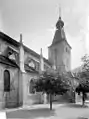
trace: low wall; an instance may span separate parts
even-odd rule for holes
[[[75,98],[73,93],[69,92],[66,93],[62,95],[56,95],[55,97],[55,95],[51,98],[53,98],[53,101],[64,102],[75,102]]]
[[[27,96],[26,105],[38,104],[42,103],[42,95],[39,93],[35,94],[30,94]]]

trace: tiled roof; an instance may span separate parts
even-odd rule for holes
[[[4,38],[2,39],[13,45],[17,47],[21,44],[20,43],[10,37],[2,32],[0,32],[0,38]]]
[[[59,43],[63,41],[65,41],[70,48],[71,48],[71,47],[68,42],[66,38],[66,37],[65,33],[63,29],[59,30],[56,30],[55,33],[52,44],[50,44],[52,45],[48,47],[50,47]]]
[[[66,37],[62,38],[61,31],[62,30],[56,30],[52,44],[53,45],[61,41],[61,40],[65,40],[63,39]]]
[[[39,59],[40,59],[40,55],[34,51],[25,46],[24,45],[24,50],[29,53],[29,51],[31,55],[38,58]],[[44,59],[44,63],[45,62],[49,65],[51,66],[51,64],[46,58],[42,58]]]
[[[17,47],[21,46],[20,45],[20,43],[10,37],[2,32],[0,32],[0,37],[4,39],[2,40],[4,40],[13,45]],[[29,53],[35,57],[38,57],[36,58],[40,59],[40,55],[34,51],[24,45],[24,50]],[[49,65],[51,65],[49,61],[45,58],[44,57],[44,62],[45,62]]]
[[[2,55],[0,55],[0,63],[8,65],[14,67],[19,68],[19,67],[14,61],[9,59],[9,58]]]

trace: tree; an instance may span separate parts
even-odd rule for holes
[[[85,94],[89,92],[89,84],[85,85],[87,84],[82,84],[80,83],[78,87],[77,86],[76,91],[78,94],[82,93],[82,104],[83,106],[87,97],[87,94]]]
[[[35,88],[38,93],[39,91],[45,93],[49,95],[50,99],[50,110],[52,110],[52,96],[54,95],[58,95],[56,94],[62,95],[67,92],[70,88],[68,87],[70,87],[68,82],[67,82],[63,76],[57,73],[53,73],[45,72],[43,74],[39,76],[39,78],[35,83]]]
[[[89,72],[89,57],[86,53],[81,59],[83,63],[82,70],[88,72]]]
[[[77,73],[77,76],[79,80],[79,84],[77,88],[76,87],[76,91],[78,94],[82,93],[82,104],[84,105],[87,95],[87,94],[89,91],[89,56],[87,55],[86,55],[81,58],[83,63],[82,68],[82,70]]]

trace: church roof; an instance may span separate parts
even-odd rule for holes
[[[40,59],[40,55],[34,51],[29,48],[25,46],[24,45],[24,49],[26,52],[30,52],[30,54],[38,58],[39,59]],[[48,64],[48,65],[52,65],[51,64],[47,59],[43,57],[44,62]]]
[[[58,43],[64,40],[66,40],[65,34],[64,30],[60,29],[61,30],[56,30],[52,44],[53,45]]]
[[[0,63],[5,64],[16,68],[20,68],[19,67],[14,61],[9,59],[9,58],[2,55],[0,55]]]
[[[2,40],[4,40],[11,44],[12,45],[16,46],[17,47],[21,46],[20,45],[20,43],[7,35],[2,32],[0,32],[0,37],[4,39]],[[24,45],[24,49],[27,53],[28,52],[33,56],[38,58],[39,59],[40,59],[40,55],[34,51]],[[45,58],[44,57],[44,62],[48,64],[49,65],[51,65],[49,61]]]
[[[57,43],[62,41],[63,39],[61,36],[61,31],[60,30],[56,30],[52,44],[52,45],[57,44]]]
[[[68,42],[66,38],[64,30],[62,28],[61,32],[60,30],[56,30],[55,33],[52,44],[48,47],[50,47],[59,43],[63,41],[65,41],[70,48],[71,48],[71,47]]]
[[[56,29],[55,33],[52,44],[50,44],[52,45],[48,47],[50,47],[63,41],[66,41],[67,45],[71,48],[72,47],[68,44],[64,30],[64,23],[61,19],[61,16],[60,16],[56,24]]]
[[[0,32],[0,38],[4,38],[2,39],[13,45],[17,47],[20,45],[19,42],[18,42],[7,35],[2,32]]]

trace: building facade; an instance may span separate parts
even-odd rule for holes
[[[50,68],[50,64],[48,60],[42,57],[42,51],[40,55],[23,45],[22,40],[22,34],[20,37],[20,42],[18,42],[13,39],[5,34],[1,32],[0,33],[0,77],[0,108],[5,108],[16,107],[21,105],[24,104],[24,105],[36,103],[41,103],[43,102],[41,94],[35,92],[33,88],[33,81],[36,80],[39,75],[39,73],[41,72],[41,68],[43,70]]]
[[[63,72],[71,70],[71,47],[68,43],[65,35],[64,28],[64,22],[62,21],[60,15],[58,21],[56,25],[56,29],[54,37],[52,44],[48,47],[48,60],[42,56],[42,48],[40,55],[35,52],[29,48],[24,45],[22,41],[22,35],[20,35],[20,41],[18,42],[7,35],[1,32],[0,33],[0,108],[9,108],[16,107],[24,105],[30,105],[36,103],[42,103],[44,102],[44,98],[41,93],[36,92],[33,87],[34,85],[34,80],[37,80],[38,77],[41,72],[44,71],[52,69],[56,70],[60,72]]]

